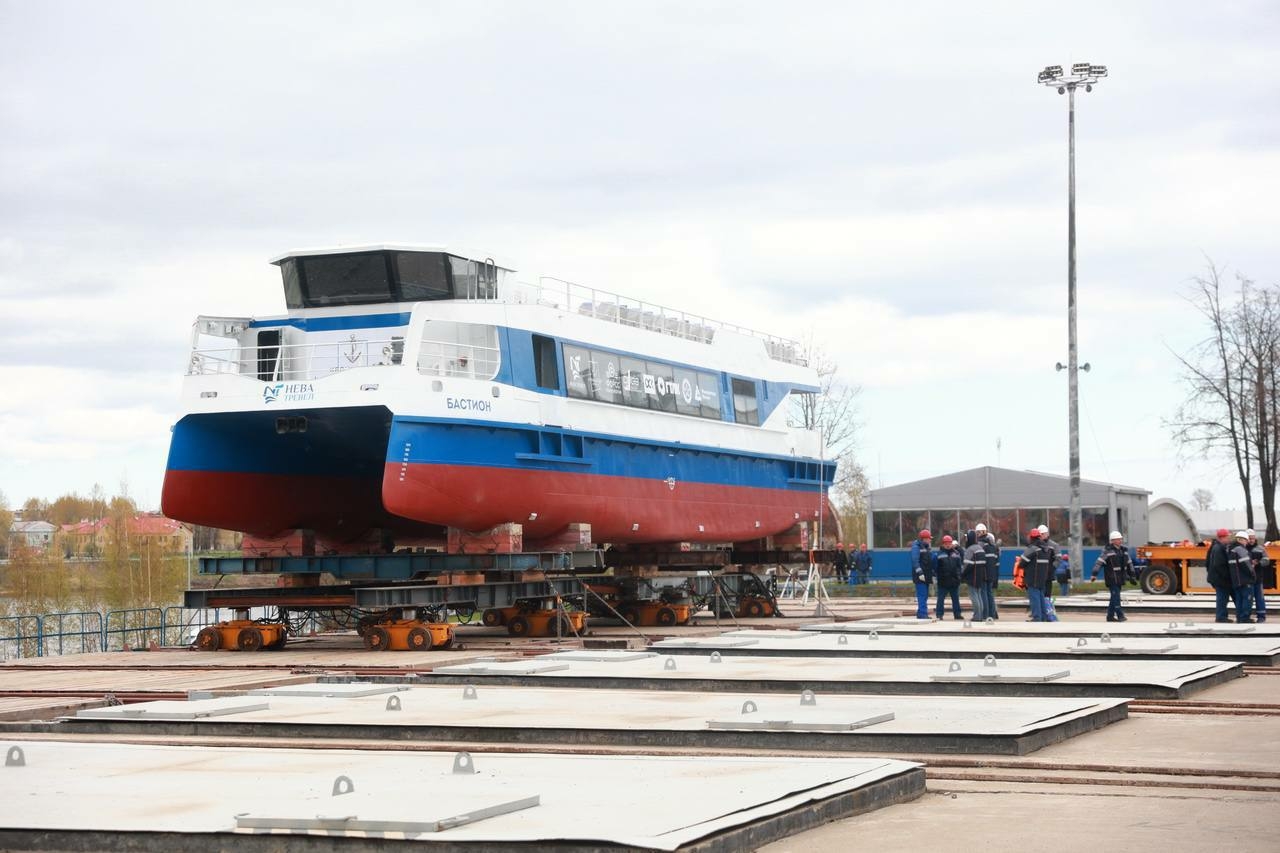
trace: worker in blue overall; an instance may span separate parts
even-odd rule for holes
[[[963,557],[962,581],[968,585],[973,621],[983,621],[993,615],[987,610],[987,593],[989,589],[989,575],[992,556],[988,549],[988,543],[978,540],[975,529],[966,533],[966,546]]]
[[[1126,582],[1136,577],[1132,560],[1127,548],[1123,544],[1123,535],[1118,531],[1111,531],[1108,545],[1104,547],[1091,572],[1090,581],[1095,580],[1100,570],[1109,592],[1109,601],[1106,618],[1108,622],[1125,622],[1127,618],[1123,611],[1121,601],[1121,592]]]
[[[872,552],[868,550],[866,543],[860,543],[858,551],[850,556],[851,565],[853,571],[854,583],[865,584],[869,583],[869,578],[872,568],[873,557]]]
[[[1227,604],[1232,594],[1230,571],[1231,558],[1229,540],[1229,530],[1219,529],[1213,542],[1208,547],[1205,558],[1207,582],[1215,591],[1215,623],[1229,623]]]
[[[1039,536],[1031,540],[1022,557],[1024,569],[1024,576],[1030,611],[1030,621],[1039,622],[1049,621],[1046,605],[1045,586],[1052,581],[1057,555],[1057,547],[1045,534],[1045,529],[1041,528]]]
[[[934,579],[934,555],[931,549],[931,533],[928,528],[920,531],[918,538],[912,544],[910,553],[912,569],[912,578],[915,585],[917,604],[916,619],[929,619],[929,600],[930,586]]]
[[[959,594],[959,589],[964,568],[964,553],[955,543],[951,535],[944,535],[941,541],[941,547],[935,558],[935,578],[937,586],[936,618],[940,620],[944,615],[946,600],[950,596],[954,619],[958,620],[962,618]]]
[[[1248,529],[1249,538],[1247,543],[1252,559],[1252,564],[1256,580],[1254,584],[1253,597],[1254,610],[1257,622],[1266,622],[1266,611],[1265,590],[1268,585],[1267,581],[1274,577],[1274,570],[1265,547],[1258,542],[1256,532]]]

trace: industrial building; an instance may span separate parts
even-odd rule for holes
[[[946,533],[958,537],[981,522],[998,537],[1003,549],[1002,570],[1009,573],[1013,556],[1027,545],[1027,531],[1046,523],[1054,540],[1066,548],[1069,528],[1070,480],[1063,476],[985,466],[869,491],[868,509],[869,547],[876,552],[872,580],[909,577],[908,548],[921,530],[930,529],[936,545]],[[1088,480],[1081,480],[1082,525],[1086,572],[1112,530],[1121,530],[1130,544],[1149,542],[1148,503],[1149,490]]]

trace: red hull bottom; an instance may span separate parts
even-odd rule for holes
[[[383,510],[379,482],[365,477],[324,477],[234,472],[168,470],[165,476],[162,497],[162,510],[167,517],[190,523],[238,531],[264,537],[287,535],[296,529],[312,530],[323,539],[338,542],[352,541],[378,529],[388,529],[407,535],[440,534],[438,529],[391,516]]]
[[[389,463],[385,469],[381,499],[388,512],[420,521],[475,531],[484,530],[509,522],[522,523],[526,540],[553,536],[572,523],[591,523],[593,540],[599,543],[737,542],[785,532],[801,520],[813,520],[820,506],[817,493],[678,482],[673,487],[664,481],[600,475],[454,465]]]

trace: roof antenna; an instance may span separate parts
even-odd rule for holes
[[[998,436],[996,440],[997,460],[997,467],[1001,467],[1001,460],[1002,438]]]

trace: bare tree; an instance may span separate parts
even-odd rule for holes
[[[1256,477],[1261,490],[1266,514],[1268,540],[1280,537],[1274,507],[1280,460],[1280,297],[1275,288],[1259,288],[1251,281],[1238,275],[1239,299],[1234,301],[1225,293],[1220,271],[1211,262],[1205,275],[1195,278],[1190,300],[1209,325],[1209,336],[1187,355],[1175,354],[1182,367],[1187,396],[1169,423],[1175,439],[1184,450],[1230,458],[1244,494],[1248,525],[1255,528],[1253,492]]]
[[[1212,492],[1205,488],[1196,488],[1191,495],[1191,500],[1192,508],[1198,511],[1206,511],[1213,509],[1214,497]]]
[[[862,387],[844,382],[839,375],[838,365],[822,348],[811,340],[807,341],[811,364],[817,372],[819,381],[817,393],[795,395],[797,400],[791,419],[792,425],[819,431],[822,437],[825,457],[838,460],[837,485],[847,477],[853,476],[857,467],[853,454],[859,427],[857,403]]]

